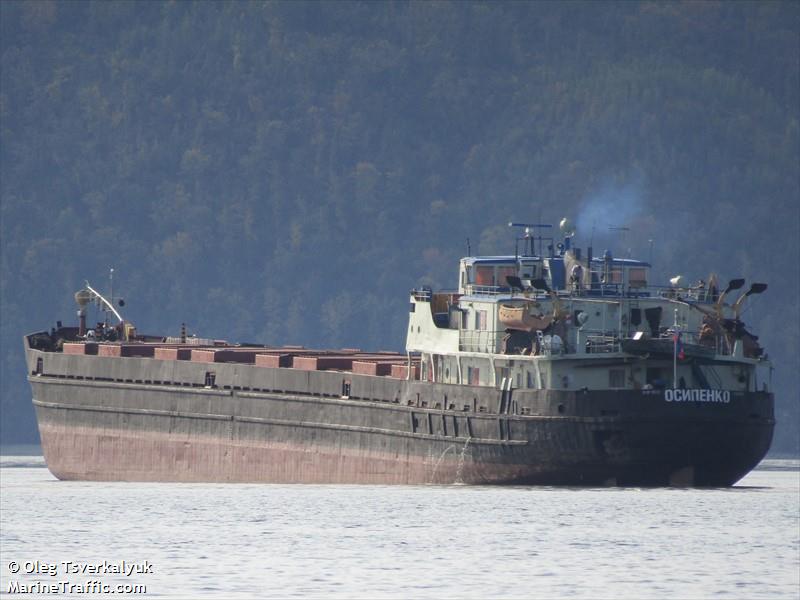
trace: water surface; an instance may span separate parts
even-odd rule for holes
[[[247,485],[59,482],[48,473],[40,457],[3,457],[0,467],[0,591],[7,594],[10,585],[70,584],[145,585],[147,597],[218,597],[549,598],[800,598],[800,464],[795,460],[768,460],[732,489],[551,488],[540,487]],[[65,573],[66,565],[114,565],[123,561],[153,573],[113,574]],[[18,564],[19,573],[9,572],[12,561]],[[53,577],[45,572],[51,564],[57,572]]]

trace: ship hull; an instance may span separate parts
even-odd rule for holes
[[[633,391],[517,390],[510,392],[484,387],[441,384],[353,374],[227,364],[215,364],[215,386],[203,385],[209,365],[152,359],[70,356],[27,349],[30,379],[45,459],[51,472],[60,479],[127,481],[259,482],[280,483],[587,485],[657,486],[666,485],[730,486],[751,470],[768,451],[774,426],[772,395],[765,392],[729,392],[723,400],[675,401],[662,390]]]
[[[720,459],[709,459],[702,456],[711,446],[686,444],[683,451],[669,457],[640,455],[626,460],[608,461],[587,456],[570,460],[541,458],[534,453],[490,452],[462,442],[445,445],[438,456],[433,453],[404,456],[381,449],[361,449],[346,451],[336,448],[310,448],[304,443],[281,444],[270,442],[234,441],[211,436],[184,440],[154,432],[131,433],[125,430],[112,430],[93,427],[54,427],[46,425],[39,428],[48,469],[58,478],[65,480],[191,482],[387,484],[476,484],[606,486],[732,486],[761,461],[757,453],[749,452]]]

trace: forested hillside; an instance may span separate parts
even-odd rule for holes
[[[72,295],[87,279],[105,289],[109,267],[115,268],[115,286],[127,299],[126,314],[143,332],[178,332],[182,321],[200,335],[232,340],[388,349],[403,349],[410,287],[455,287],[457,260],[468,251],[504,252],[514,249],[507,221],[576,219],[579,243],[650,259],[659,277],[741,277],[770,284],[743,315],[774,359],[779,425],[773,450],[798,452],[800,179],[800,2],[412,2],[4,2],[0,3],[0,102],[2,429],[4,443],[37,439],[21,346],[22,334],[76,319]],[[625,226],[628,235],[611,235],[609,228]]]

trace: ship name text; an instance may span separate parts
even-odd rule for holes
[[[668,402],[697,402],[730,403],[731,397],[729,390],[703,389],[666,389],[664,392],[664,399]]]

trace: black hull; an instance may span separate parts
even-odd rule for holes
[[[669,401],[663,390],[595,391],[519,390],[504,393],[494,388],[449,385],[336,372],[307,371],[236,364],[215,364],[216,387],[203,386],[207,364],[149,359],[70,356],[27,349],[29,366],[45,361],[29,376],[48,468],[59,478],[98,480],[284,482],[310,483],[576,485],[662,486],[666,485],[731,486],[756,466],[769,450],[774,426],[772,394],[761,392],[730,392],[727,402]]]

